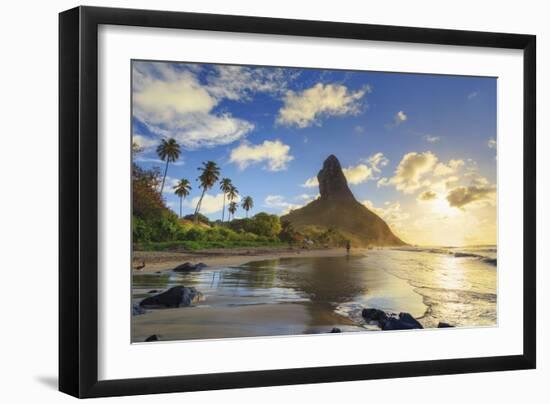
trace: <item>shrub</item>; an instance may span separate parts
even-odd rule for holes
[[[152,230],[150,226],[147,222],[140,218],[134,215],[132,218],[132,233],[134,242],[150,242],[152,238]]]
[[[199,213],[197,217],[197,219],[199,223],[203,223],[209,225],[211,225],[211,223],[209,219],[204,215]],[[195,216],[194,214],[190,214],[185,216],[184,215],[184,219],[194,222],[195,218]]]

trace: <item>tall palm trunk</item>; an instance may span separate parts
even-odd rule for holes
[[[206,191],[206,187],[204,187],[200,198],[198,202],[196,207],[194,221],[196,225],[198,222],[198,215],[201,205],[202,201]]]
[[[168,158],[166,162],[165,170],[161,186],[160,193],[162,197],[162,194],[165,183],[169,161]]]
[[[180,218],[182,218],[182,201],[183,199],[180,195]]]
[[[225,207],[225,203],[226,195],[224,192],[223,200],[222,215],[222,224],[224,221],[224,217]]]

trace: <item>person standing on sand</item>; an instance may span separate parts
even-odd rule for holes
[[[346,245],[346,250],[348,256],[350,254],[351,244],[349,240],[347,240]]]

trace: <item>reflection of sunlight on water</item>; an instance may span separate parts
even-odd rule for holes
[[[464,267],[460,260],[451,255],[438,257],[440,261],[438,267],[443,269],[432,271],[435,285],[440,288],[445,289],[469,289],[470,285],[465,278]]]

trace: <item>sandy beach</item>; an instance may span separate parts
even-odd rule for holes
[[[195,252],[191,251],[186,251],[182,252],[134,251],[132,267],[134,273],[144,273],[170,270],[177,266],[186,262],[190,262],[194,264],[201,262],[212,267],[238,266],[254,261],[281,258],[304,257],[331,257],[346,256],[345,248],[316,249],[304,249],[296,248],[282,247],[280,248],[245,248],[223,249],[213,249],[203,250]],[[360,249],[355,249],[350,252],[350,256],[365,256],[366,250]],[[145,262],[145,267],[139,270],[134,269],[142,263]]]

